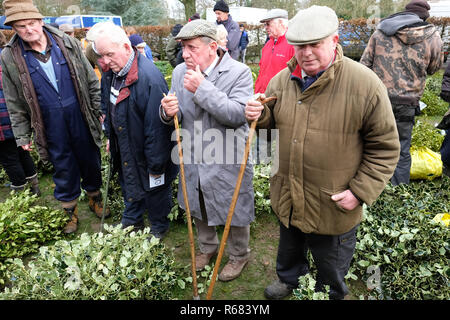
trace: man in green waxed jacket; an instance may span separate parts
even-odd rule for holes
[[[53,177],[55,184],[54,196],[60,203],[70,219],[64,229],[65,233],[76,232],[78,223],[77,200],[81,192],[80,186],[87,191],[90,209],[100,218],[102,213],[102,200],[100,190],[102,184],[100,148],[101,144],[101,132],[100,91],[98,79],[77,41],[58,30],[43,23],[42,16],[30,0],[4,0],[3,5],[6,17],[5,24],[11,26],[16,33],[2,52],[1,59],[3,70],[3,81],[5,97],[12,123],[12,127],[17,144],[26,150],[30,150],[32,131],[38,151],[43,161],[49,159],[55,170]]]
[[[311,251],[318,272],[316,290],[323,291],[326,284],[330,287],[329,295],[331,299],[343,299],[348,292],[344,279],[348,271],[356,243],[356,231],[362,217],[362,203],[372,204],[382,191],[392,175],[399,156],[399,144],[395,121],[385,86],[373,72],[364,66],[343,56],[342,48],[338,43],[338,20],[334,11],[327,7],[313,6],[299,12],[291,21],[286,35],[288,42],[294,46],[295,54],[284,69],[271,80],[265,92],[265,96],[276,96],[277,100],[262,106],[260,102],[251,100],[247,102],[245,113],[248,120],[252,121],[258,119],[258,128],[276,128],[279,132],[278,170],[270,179],[270,190],[271,204],[280,221],[280,236],[276,268],[278,279],[266,288],[265,296],[270,299],[280,299],[289,295],[298,285],[298,278],[309,272],[307,252]]]

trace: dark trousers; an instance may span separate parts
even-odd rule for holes
[[[163,233],[169,228],[169,223],[168,214],[170,213],[172,205],[172,191],[171,184],[167,183],[165,186],[159,187],[152,192],[148,192],[147,196],[142,199],[132,202],[128,202],[125,196],[124,197],[125,208],[123,214],[121,223],[125,226],[134,225],[141,223],[143,223],[144,213],[147,210],[152,232]],[[121,181],[122,191],[123,189],[123,184]],[[121,178],[119,174],[119,181]]]
[[[393,175],[390,182],[394,185],[398,185],[402,183],[409,184],[410,180],[411,157],[410,152],[412,133],[414,125],[414,120],[416,111],[415,107],[406,105],[396,105],[392,104],[393,109],[395,118],[400,142],[400,157]]]
[[[440,149],[441,157],[443,164],[448,168],[450,168],[450,129],[446,130],[446,135],[443,141]]]
[[[14,139],[9,139],[4,141],[0,141],[0,163],[4,168],[10,180],[13,187],[20,187],[24,186],[27,182],[27,178],[30,178],[36,175],[36,170],[35,165],[31,156],[29,152],[22,149],[22,147],[17,147],[16,143]]]
[[[298,278],[303,275],[309,273],[309,265],[307,257],[308,250],[310,250],[315,264],[317,268],[316,291],[324,291],[324,285],[329,285],[330,289],[329,293],[330,299],[342,299],[349,292],[344,280],[349,268],[355,248],[356,242],[356,232],[358,225],[345,234],[336,236],[328,235],[308,234],[304,233],[299,229],[292,226],[287,228],[280,222],[280,236],[276,266],[276,270],[280,281],[296,288],[298,287]]]

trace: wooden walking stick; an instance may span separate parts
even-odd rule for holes
[[[237,201],[248,158],[250,150],[250,147],[256,127],[257,121],[258,120],[254,120],[251,124],[248,137],[245,148],[244,154],[243,161],[241,165],[235,189],[233,195],[226,222],[217,257],[212,276],[210,285],[208,290],[206,299],[209,300],[211,299],[219,268],[228,236],[231,223]],[[278,99],[275,97],[270,97],[265,99],[258,98],[257,100],[263,105],[267,102]]]
[[[183,159],[183,155],[180,135],[179,128],[179,123],[178,118],[176,113],[174,116],[174,121],[176,132],[177,141],[179,158],[180,158],[180,175],[182,187],[183,196],[185,205],[187,219],[189,239],[190,244],[191,260],[192,273],[193,283],[193,300],[200,300],[198,293],[197,280],[196,269],[195,254],[194,239],[193,234],[191,217],[186,187],[184,168]]]

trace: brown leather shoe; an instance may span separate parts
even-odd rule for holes
[[[103,208],[102,197],[100,192],[98,195],[94,196],[89,196],[89,206],[90,210],[96,214],[98,218],[101,218],[102,216]],[[106,208],[105,213],[105,218],[109,217],[110,216],[110,212],[109,208]]]
[[[70,220],[63,229],[64,233],[69,234],[77,231],[78,219],[78,214],[77,205],[74,206],[76,207],[68,208],[64,208],[65,213],[69,215],[70,219]]]
[[[232,260],[230,259],[226,265],[224,267],[220,273],[218,277],[220,281],[230,281],[238,277],[241,273],[243,269],[248,262],[248,259],[236,260]]]
[[[204,269],[207,264],[208,266],[210,259],[217,253],[215,252],[211,253],[198,253],[195,258],[196,264],[196,271],[200,271]]]

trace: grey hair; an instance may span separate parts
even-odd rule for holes
[[[110,22],[100,22],[93,26],[99,25],[94,31],[92,35],[93,40],[95,43],[100,36],[103,38],[106,37],[113,43],[118,44],[128,44],[131,48],[131,43],[123,28]]]

